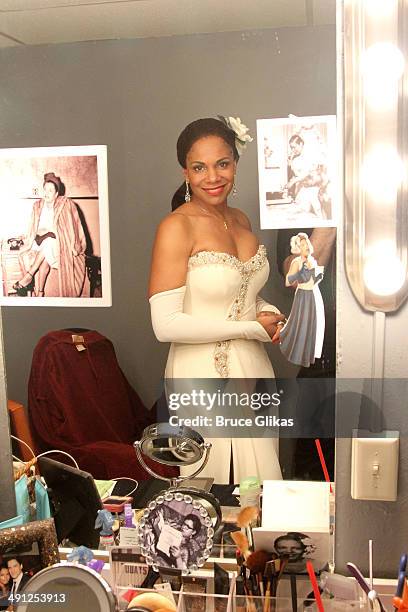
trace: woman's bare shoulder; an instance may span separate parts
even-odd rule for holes
[[[184,243],[189,242],[191,235],[191,222],[188,215],[180,213],[178,211],[170,213],[163,218],[158,227],[156,236],[156,240],[163,241],[167,243],[180,243],[181,240]]]
[[[161,221],[158,228],[174,228],[175,230],[178,228],[182,229],[188,227],[190,222],[189,221],[188,215],[177,209],[177,211],[174,211],[166,215]]]
[[[243,211],[237,208],[229,208],[230,212],[236,221],[241,225],[247,229],[251,230],[251,224],[248,217],[247,216]]]

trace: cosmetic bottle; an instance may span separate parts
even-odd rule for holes
[[[261,486],[260,482],[257,477],[252,476],[244,479],[240,482],[239,492],[240,494],[240,505],[243,509],[243,507],[252,506],[256,506],[259,510],[260,506],[260,502]]]

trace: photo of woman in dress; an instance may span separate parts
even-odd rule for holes
[[[251,140],[246,127],[236,118],[207,118],[194,121],[183,130],[177,141],[177,155],[185,180],[172,199],[172,212],[164,218],[157,231],[153,249],[149,293],[153,328],[158,341],[171,343],[164,378],[274,378],[274,372],[263,343],[279,340],[279,324],[285,318],[276,307],[266,303],[259,295],[268,278],[269,266],[265,248],[253,233],[247,216],[240,210],[229,205],[227,197],[234,194],[238,160],[247,142]],[[232,454],[235,482],[249,474],[265,478],[281,478],[274,439],[244,439],[236,440],[214,439],[209,461],[202,475],[213,476],[217,483],[229,482],[230,464],[224,458]]]
[[[34,202],[32,212],[30,225],[22,247],[19,252],[19,260],[23,275],[13,286],[18,296],[25,297],[29,294],[44,298],[47,279],[51,270],[55,269],[58,273],[58,296],[63,297],[80,297],[85,279],[85,259],[86,241],[84,232],[75,202],[64,195],[64,186],[60,178],[53,172],[47,172],[44,176],[43,186],[44,190],[44,197]]]
[[[323,276],[323,268],[318,266],[316,260],[312,257],[313,246],[305,232],[300,232],[292,237],[290,242],[292,254],[299,255],[293,259],[286,277],[286,286],[295,286],[296,290],[290,315],[287,322],[280,331],[280,347],[283,354],[290,362],[304,367],[308,367],[315,362],[315,358],[320,358],[323,344],[325,325],[324,305],[318,285]]]

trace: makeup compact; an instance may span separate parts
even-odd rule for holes
[[[108,583],[95,571],[86,566],[70,563],[59,563],[41,570],[31,578],[25,587],[23,592],[19,593],[18,612],[48,612],[54,609],[71,611],[72,610],[92,610],[92,612],[116,612],[116,602],[115,597]]]
[[[211,444],[205,442],[199,433],[186,427],[173,427],[166,423],[159,423],[150,426],[144,430],[141,440],[134,443],[135,450],[140,463],[152,476],[167,481],[171,486],[153,497],[145,509],[137,527],[141,551],[149,565],[156,570],[163,567],[176,568],[186,573],[203,565],[211,553],[214,533],[221,521],[221,508],[219,502],[210,492],[194,486],[194,478],[201,472],[208,460]],[[167,478],[155,473],[145,462],[143,455],[158,463],[178,467],[199,464],[199,468],[194,468],[191,474],[174,478]],[[189,480],[188,487],[183,483]]]
[[[103,508],[113,513],[119,513],[123,512],[125,508],[125,504],[131,504],[134,498],[127,496],[111,496],[102,500],[102,504]]]

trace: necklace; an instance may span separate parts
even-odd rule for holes
[[[217,215],[212,215],[203,207],[197,204],[198,207],[209,216],[211,217],[217,218]],[[224,227],[227,232],[229,230],[226,218],[222,215],[221,215]]]

